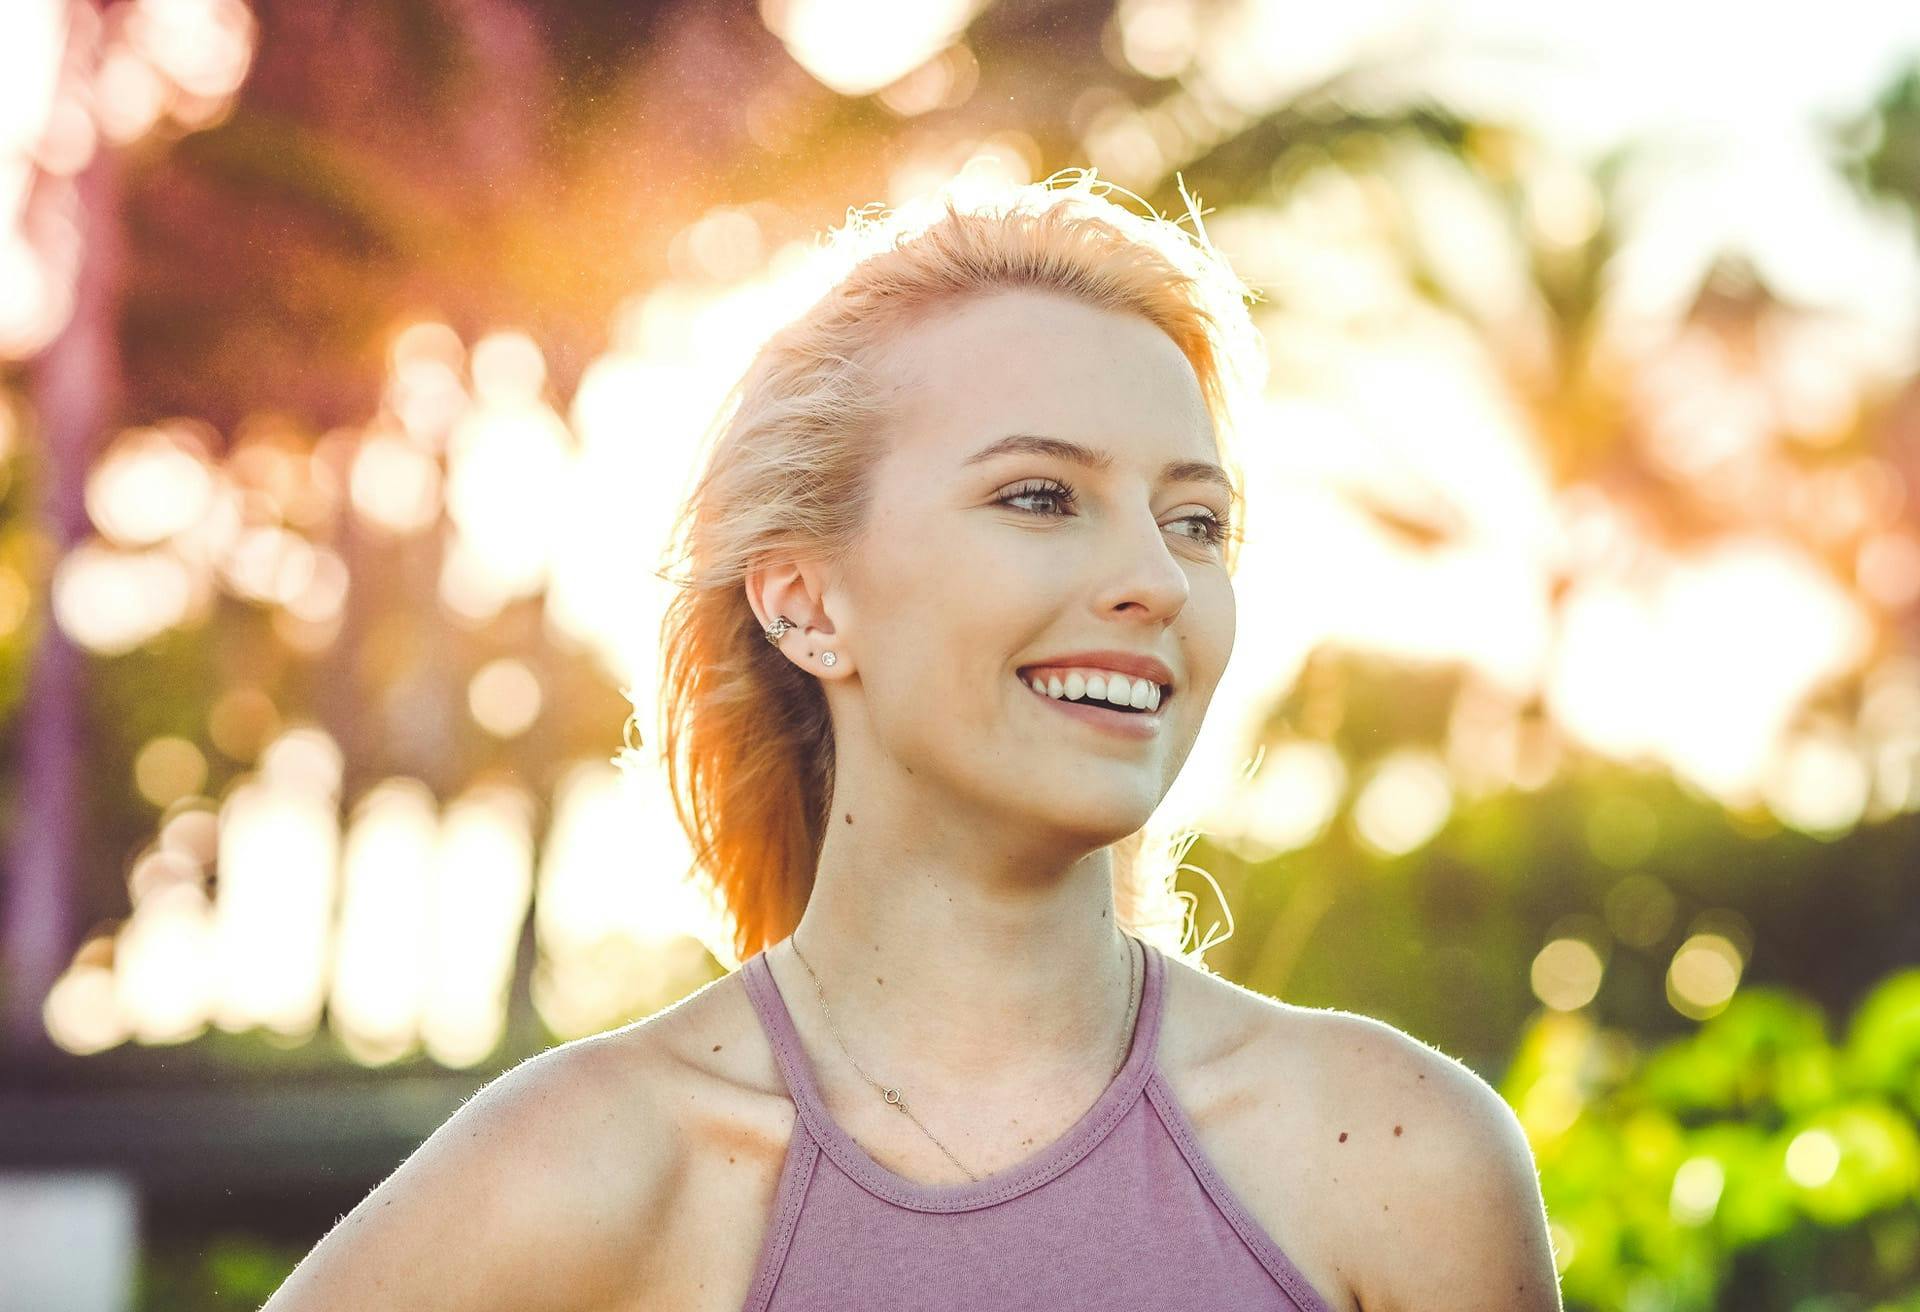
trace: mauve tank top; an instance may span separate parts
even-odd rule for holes
[[[1156,1065],[1167,965],[1145,940],[1146,979],[1124,1065],[1096,1101],[1063,1136],[1030,1158],[974,1182],[936,1185],[909,1180],[872,1159],[827,1111],[784,999],[762,951],[742,963],[744,981],[798,1113],[744,1312],[838,1312],[849,1307],[931,1312],[955,1309],[1199,1312],[1332,1312],[1324,1300],[1232,1192],[1203,1152],[1190,1123]]]

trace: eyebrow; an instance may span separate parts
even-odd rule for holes
[[[1115,461],[1111,453],[1065,439],[1029,434],[1012,434],[991,443],[970,455],[963,463],[964,467],[1009,454],[1025,454],[1056,458],[1102,472],[1109,470]],[[1196,482],[1214,485],[1231,496],[1237,495],[1237,487],[1222,466],[1202,460],[1173,460],[1162,467],[1160,482]]]

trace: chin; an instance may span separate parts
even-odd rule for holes
[[[1091,849],[1110,844],[1132,834],[1148,823],[1158,806],[1161,797],[1142,798],[1133,805],[1119,805],[1111,795],[1076,799],[1056,793],[1047,796],[1037,807],[1032,799],[1027,799],[1025,808],[1035,815],[1040,823],[1079,835]]]

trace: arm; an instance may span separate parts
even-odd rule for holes
[[[1562,1307],[1549,1230],[1532,1152],[1518,1119],[1500,1095],[1466,1065],[1377,1020],[1348,1016],[1344,1046],[1362,1060],[1351,1121],[1369,1143],[1364,1189],[1355,1191],[1353,1230],[1361,1278],[1355,1289],[1366,1312],[1559,1312]]]
[[[1518,1119],[1502,1098],[1476,1076],[1458,1108],[1458,1121],[1450,1152],[1417,1200],[1417,1223],[1430,1226],[1435,1245],[1417,1289],[1408,1289],[1405,1306],[1458,1310],[1510,1308],[1518,1312],[1561,1312],[1558,1277],[1534,1158]]]
[[[501,1075],[472,1097],[321,1240],[265,1305],[261,1312],[314,1312],[340,1308],[467,1312],[595,1308],[629,1296],[673,1162],[673,1143],[650,1112],[629,1050],[585,1039],[548,1050]]]

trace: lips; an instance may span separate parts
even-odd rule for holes
[[[1165,699],[1158,711],[1122,711],[1102,701],[1057,699],[1036,691],[1022,678],[1026,691],[1061,714],[1122,739],[1140,742],[1153,741],[1159,734]]]

